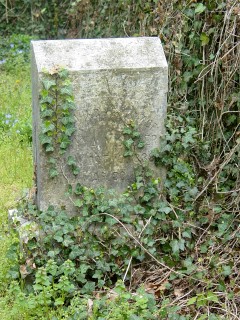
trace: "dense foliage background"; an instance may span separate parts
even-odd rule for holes
[[[239,163],[240,153],[240,131],[239,127],[240,99],[240,41],[240,6],[237,0],[177,1],[110,0],[42,1],[1,0],[0,5],[0,45],[1,99],[0,120],[1,176],[2,236],[0,240],[4,244],[3,249],[0,282],[2,286],[0,305],[4,307],[0,313],[3,319],[35,319],[38,315],[45,319],[54,319],[54,311],[56,318],[79,319],[77,313],[87,317],[86,309],[80,310],[78,306],[88,302],[73,300],[68,312],[58,308],[58,304],[45,303],[45,309],[39,304],[44,292],[36,288],[27,306],[23,284],[11,283],[11,277],[19,281],[19,258],[14,245],[16,239],[8,233],[6,225],[6,211],[14,205],[14,200],[8,201],[9,193],[16,195],[24,185],[31,186],[31,165],[26,166],[24,158],[30,163],[31,125],[30,91],[28,74],[29,42],[33,37],[42,39],[147,36],[158,36],[162,41],[169,65],[169,88],[166,142],[161,149],[154,152],[155,162],[167,167],[167,175],[164,189],[161,194],[161,209],[159,214],[152,219],[157,223],[141,242],[148,251],[143,254],[147,264],[141,264],[138,258],[133,262],[131,280],[133,290],[144,282],[146,291],[153,293],[158,302],[159,312],[157,319],[239,319],[240,291],[239,223],[240,177]],[[99,319],[104,313],[106,319],[117,319],[116,303],[106,307],[107,301],[97,300],[96,312],[92,319]],[[69,305],[69,297],[56,280],[56,287],[46,286],[52,300]],[[132,308],[137,315],[138,304],[143,306],[144,313],[148,308],[155,312],[153,304],[151,309],[149,297],[145,297],[145,302],[133,298]],[[121,309],[127,308],[129,297],[122,286],[118,283]],[[143,313],[137,318],[128,310],[120,319],[149,319],[149,315]],[[118,256],[123,257],[133,253],[130,246],[121,251],[122,245],[117,243]],[[37,276],[39,285],[47,282],[44,272],[49,272],[49,263]],[[154,195],[148,205],[152,210],[155,202]],[[61,291],[64,298],[58,301]],[[150,192],[145,188],[145,195]],[[10,252],[6,258],[5,251]],[[121,275],[119,269],[116,274]],[[113,314],[112,318],[106,314]]]

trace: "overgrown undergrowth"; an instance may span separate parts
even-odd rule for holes
[[[7,209],[14,206],[14,197],[20,197],[20,190],[31,185],[31,153],[29,148],[30,98],[28,77],[16,69],[15,73],[5,73],[1,80],[1,102],[3,106],[0,111],[1,140],[0,144],[1,202],[1,283],[0,314],[3,319],[65,319],[117,319],[148,319],[147,310],[151,310],[157,319],[239,319],[240,291],[239,222],[240,218],[239,197],[240,192],[239,159],[239,58],[239,5],[237,1],[141,1],[134,3],[126,0],[111,6],[109,1],[74,2],[69,4],[68,35],[90,37],[96,36],[157,35],[162,39],[170,67],[170,85],[166,140],[159,150],[154,150],[153,157],[157,163],[168,168],[164,189],[160,193],[153,181],[141,173],[128,192],[134,200],[127,203],[123,199],[110,203],[87,189],[75,190],[81,201],[80,211],[84,214],[82,223],[90,224],[95,212],[99,213],[95,222],[102,224],[102,231],[99,235],[89,233],[84,241],[78,227],[80,222],[54,211],[42,214],[29,210],[39,224],[48,231],[51,226],[53,239],[44,246],[37,246],[33,239],[28,261],[19,258],[16,239],[7,226]],[[157,311],[151,297],[142,292],[133,298],[120,282],[115,292],[103,286],[113,287],[117,280],[112,275],[113,270],[133,292],[143,283],[146,291],[153,294],[158,304]],[[35,287],[28,299],[24,281],[17,278],[29,268],[36,277]],[[90,243],[94,243],[95,256],[85,251],[84,264],[77,250],[82,242],[84,251]],[[141,215],[141,228],[136,224],[136,211]],[[120,236],[116,231],[121,227],[125,230]],[[111,214],[111,219],[104,218],[102,213]],[[18,281],[11,284],[10,274]],[[59,27],[55,19],[55,37]],[[80,296],[73,296],[73,285],[74,292],[82,292]],[[140,318],[135,317],[142,305]],[[63,221],[69,227],[62,231]],[[4,254],[11,248],[8,258]],[[60,287],[64,279],[65,289]],[[72,275],[65,270],[73,270]],[[132,220],[126,220],[132,214]]]

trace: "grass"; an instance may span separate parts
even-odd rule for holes
[[[16,197],[20,196],[22,188],[31,187],[32,171],[32,155],[31,146],[29,142],[31,134],[31,105],[29,68],[25,68],[21,71],[7,73],[3,72],[0,81],[0,99],[1,103],[0,116],[0,195],[1,214],[0,217],[2,224],[7,219],[7,210],[13,206],[15,201]],[[12,118],[6,118],[6,116],[10,116]]]
[[[16,207],[16,202],[21,196],[24,189],[32,187],[32,152],[30,143],[31,117],[30,72],[28,67],[19,67],[13,72],[8,72],[1,71],[0,88],[0,99],[1,103],[0,108],[0,248],[0,319],[13,319],[14,317],[10,310],[12,306],[7,303],[9,293],[7,289],[10,283],[8,276],[8,271],[10,266],[10,262],[6,256],[7,251],[14,240],[14,237],[8,226],[8,210],[12,208]],[[16,315],[16,319],[21,319],[21,314]]]

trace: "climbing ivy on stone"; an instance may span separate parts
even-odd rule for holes
[[[71,142],[71,138],[75,131],[74,117],[73,113],[75,106],[72,85],[70,80],[68,71],[63,68],[57,67],[49,71],[45,70],[41,81],[42,87],[40,93],[40,105],[41,127],[40,142],[45,151],[48,155],[48,161],[50,165],[49,175],[53,178],[59,174],[57,167],[57,163],[60,156],[65,154]],[[71,169],[74,175],[78,175],[79,170],[73,157],[69,156],[67,162]]]

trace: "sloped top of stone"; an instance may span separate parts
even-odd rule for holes
[[[44,69],[49,70],[54,67],[58,66],[66,68],[72,71],[123,69],[147,69],[151,68],[156,69],[167,68],[167,63],[160,39],[156,37],[137,37],[133,38],[116,38],[94,39],[55,40],[37,41],[32,41],[32,48],[39,73]]]

